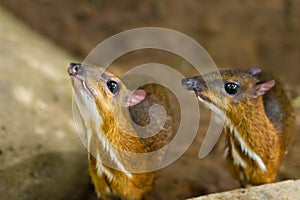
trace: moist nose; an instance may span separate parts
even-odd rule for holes
[[[79,74],[82,70],[82,65],[79,63],[70,63],[70,65],[67,70],[70,76],[75,76]]]
[[[191,78],[184,78],[184,80],[183,78],[181,82],[183,87],[189,90],[193,89],[193,80],[192,82]]]

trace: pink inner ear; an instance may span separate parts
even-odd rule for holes
[[[276,82],[275,80],[270,80],[272,81],[268,81],[266,82],[260,83],[257,85],[257,89],[253,97],[253,98],[257,98],[263,95],[268,91],[270,90],[275,86]]]
[[[144,90],[138,89],[134,91],[131,95],[128,100],[125,104],[125,107],[132,106],[133,106],[139,103],[144,100],[146,96],[146,92]]]

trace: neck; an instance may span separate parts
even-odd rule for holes
[[[274,148],[279,148],[277,132],[273,125],[268,118],[265,113],[263,103],[261,98],[256,100],[253,102],[247,102],[247,106],[241,104],[238,109],[239,113],[235,115],[233,114],[227,114],[227,118],[230,119],[227,124],[230,130],[230,132],[227,136],[231,142],[236,141],[240,148],[239,149],[245,156],[249,157],[256,162],[262,171],[267,171],[267,167],[270,157],[277,157],[276,153],[279,152]],[[245,113],[242,117],[240,113]]]
[[[103,116],[103,125],[101,126],[101,130],[103,134],[108,140],[111,144],[118,148],[118,149],[128,151],[134,153],[142,153],[144,149],[140,139],[138,135],[132,126],[131,122],[130,121],[129,113],[115,114],[110,113],[112,114],[111,115],[105,116]]]
[[[130,167],[135,158],[130,158],[131,154],[129,153],[140,153],[144,150],[143,145],[138,137],[135,137],[136,133],[132,127],[129,118],[129,113],[124,112],[120,113],[113,113],[111,110],[107,109],[103,106],[97,106],[100,104],[96,104],[96,112],[89,118],[84,122],[87,136],[87,145],[89,152],[93,157],[97,159],[97,166],[99,175],[102,173],[101,170],[105,172],[106,167],[102,167],[103,164],[111,168],[119,169],[125,173],[128,177],[132,177],[131,171]]]
[[[99,130],[99,134],[103,136],[102,140],[107,140],[108,144],[108,148],[114,148],[122,151],[123,150],[135,153],[141,153],[144,149],[142,144],[139,138],[130,121],[130,117],[128,109],[121,107],[115,106],[114,109],[104,109],[104,106],[98,106],[97,109],[102,122],[102,123],[99,127],[95,127]],[[99,105],[101,104],[96,104]]]

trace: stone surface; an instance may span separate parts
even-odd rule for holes
[[[213,194],[196,198],[192,198],[190,199],[197,200],[230,200],[234,199],[249,200],[277,200],[281,199],[288,200],[299,200],[300,198],[300,180],[295,181],[291,180],[287,180],[289,181],[278,182],[278,183],[262,185],[263,186],[252,187],[248,189],[240,189],[221,193]]]
[[[29,29],[5,11],[0,8],[0,73],[0,173],[0,199],[84,199],[90,189],[87,167],[87,157],[75,130],[72,115],[72,107],[71,88],[66,71],[66,67],[71,60],[71,56],[56,47],[39,35]]]

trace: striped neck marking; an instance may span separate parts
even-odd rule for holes
[[[103,147],[103,149],[96,148],[97,150],[97,155],[94,156],[97,160],[98,176],[102,175],[102,173],[98,174],[100,173],[102,168],[103,170],[101,159],[100,155],[100,151],[102,150],[106,151],[109,155],[111,159],[117,166],[119,170],[120,170],[130,178],[132,178],[132,174],[126,170],[124,166],[121,161],[120,161],[111,147],[110,143],[106,137],[102,132],[101,127],[103,123],[103,120],[101,116],[98,112],[97,106],[96,105],[94,101],[86,92],[80,90],[80,94],[82,98],[84,103],[83,103],[77,95],[75,91],[73,91],[73,95],[78,108],[83,120],[86,125],[91,124],[94,126],[92,127],[86,127],[87,139],[87,148],[89,152],[91,150],[91,146],[90,146],[92,138],[93,131],[94,129],[98,138],[101,142]],[[105,170],[103,171],[107,176],[108,177],[113,177],[106,173],[109,170]],[[90,121],[92,121],[95,123],[90,123]]]
[[[211,110],[222,118],[226,119],[225,120],[225,126],[229,128],[230,129],[230,133],[233,134],[233,135],[238,142],[241,147],[242,153],[249,157],[257,163],[260,169],[264,172],[268,171],[264,163],[260,157],[252,150],[247,146],[240,135],[240,134],[233,124],[232,124],[231,120],[227,117],[225,113],[213,104],[206,101],[205,101],[198,96],[198,98],[207,108]],[[230,151],[225,149],[224,156],[226,156],[229,154],[227,153],[231,153],[234,158],[234,156],[235,154],[236,157],[234,159],[235,161],[233,162],[242,166],[247,163],[240,157],[237,152],[229,152]],[[236,150],[235,146],[230,146],[235,150],[232,151],[236,151]],[[231,145],[233,144],[233,140],[231,143]],[[237,157],[236,155],[237,155],[239,156]]]

